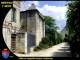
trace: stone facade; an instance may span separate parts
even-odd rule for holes
[[[36,45],[39,45],[40,40],[41,42],[42,37],[46,36],[45,35],[45,24],[44,19],[41,15],[39,11],[35,8],[34,4],[32,4],[30,8],[28,10],[20,12],[21,15],[20,16],[21,24],[20,22],[21,27],[20,30],[25,31],[28,33],[26,34],[31,34],[36,36]]]
[[[9,10],[9,11],[6,16],[3,23],[3,37],[6,44],[9,49],[13,52],[14,51],[12,51],[14,46],[15,46],[14,50],[15,48],[15,54],[16,52],[21,53],[28,53],[33,52],[34,47],[37,45],[39,45],[40,40],[41,42],[42,37],[45,37],[45,23],[44,19],[40,13],[37,9],[32,9],[35,8],[34,4],[32,4],[32,5],[28,10],[21,12],[20,11],[20,2],[18,1],[13,1],[13,8]],[[13,43],[14,41],[15,43],[16,44]],[[15,37],[17,38],[12,38]],[[14,13],[14,17],[13,15]]]
[[[16,38],[16,53],[25,53],[26,55],[27,51],[27,32],[18,32]]]
[[[5,17],[3,24],[3,37],[5,42],[9,49],[11,49],[11,34],[17,32],[18,32],[18,31],[20,28],[20,2],[18,1],[13,1],[13,8],[10,9]],[[14,18],[15,21],[12,20],[12,10],[14,7],[15,11],[14,14],[15,12],[15,18],[14,16],[15,20]],[[8,25],[11,24],[11,26]],[[16,4],[15,5],[15,3],[16,3]],[[11,27],[11,28],[10,29],[10,27]]]
[[[60,32],[64,40],[65,37],[65,34],[69,35],[68,34],[68,30],[66,25],[61,31],[62,32]]]

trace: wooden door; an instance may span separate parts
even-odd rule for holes
[[[11,51],[14,52],[15,52],[16,48],[16,35],[14,38],[12,35],[11,40]]]

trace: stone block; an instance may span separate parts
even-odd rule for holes
[[[34,50],[35,46],[34,46],[30,48],[30,53],[34,52]]]

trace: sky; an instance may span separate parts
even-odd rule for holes
[[[42,13],[44,15],[50,16],[54,19],[56,20],[56,24],[59,28],[57,31],[59,32],[65,27],[67,18],[66,17],[67,6],[64,5],[68,3],[71,1],[21,1],[20,4],[20,11],[24,11],[28,9],[31,5],[33,2],[34,4],[41,14]]]

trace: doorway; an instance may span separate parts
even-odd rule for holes
[[[12,34],[11,37],[11,51],[14,52],[16,51],[16,34]]]

